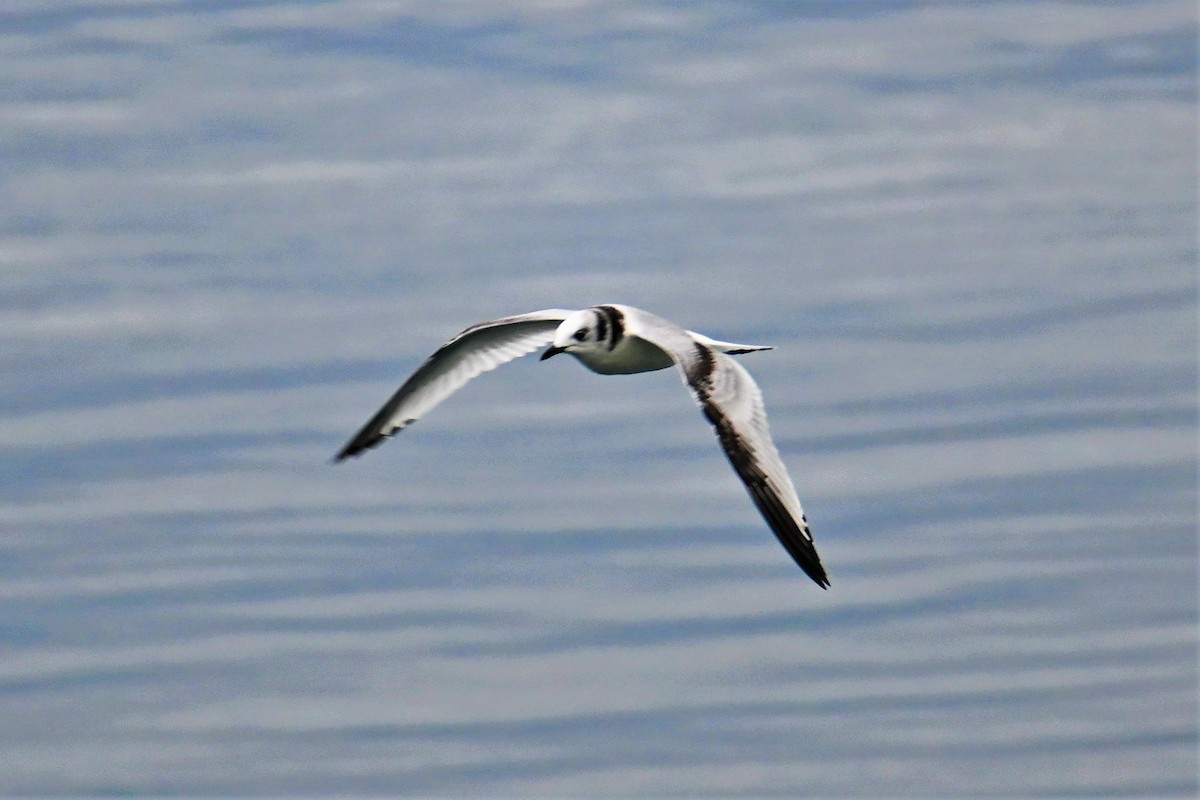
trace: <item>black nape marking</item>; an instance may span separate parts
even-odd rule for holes
[[[624,337],[624,315],[620,310],[612,306],[603,305],[595,307],[598,320],[603,319],[607,324],[607,329],[599,336],[599,340],[607,342],[609,350],[613,350]]]
[[[607,315],[598,309],[594,309],[593,313],[596,318],[597,337],[597,341],[607,341],[609,326]]]

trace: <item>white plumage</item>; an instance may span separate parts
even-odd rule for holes
[[[722,342],[685,329],[651,313],[626,305],[608,304],[577,311],[550,309],[479,323],[464,330],[433,353],[335,457],[338,462],[369,449],[421,417],[476,376],[549,344],[541,359],[565,352],[600,374],[629,374],[661,369],[675,365],[709,422],[713,425],[727,457],[771,529],[799,566],[822,588],[830,585],[816,550],[798,496],[771,437],[760,389],[746,370],[728,355],[763,350],[770,347]]]

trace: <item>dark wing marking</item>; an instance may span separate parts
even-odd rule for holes
[[[805,516],[787,471],[771,438],[760,390],[747,371],[736,361],[695,342],[693,359],[679,359],[686,380],[705,416],[712,425],[728,459],[745,486],[752,500],[786,550],[810,578],[823,588],[828,588],[830,584],[813,542]]]
[[[552,342],[556,328],[572,312],[558,309],[546,310],[485,322],[469,327],[440,347],[406,380],[387,402],[335,456],[335,461],[341,461],[378,445],[387,438],[421,417],[475,377]]]

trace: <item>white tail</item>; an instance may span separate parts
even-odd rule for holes
[[[691,331],[687,331],[692,338],[698,342],[717,351],[730,354],[741,354],[751,352],[775,349],[773,346],[741,344],[715,340],[701,334]]]

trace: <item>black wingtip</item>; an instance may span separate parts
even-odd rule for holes
[[[376,447],[392,435],[373,432],[368,433],[365,429],[352,439],[331,459],[331,463],[336,464],[357,456],[372,448]]]
[[[333,464],[340,463],[361,452],[361,448],[356,446],[358,437],[356,437],[344,445],[330,460]]]
[[[797,563],[806,574],[819,586],[824,590],[828,590],[831,584],[825,569],[810,537],[806,537],[806,546],[800,547],[792,554]],[[807,533],[807,520],[804,520],[804,532]]]
[[[813,548],[811,552],[793,552],[788,548],[795,562],[811,580],[824,590],[828,590],[831,584],[823,566]]]
[[[815,583],[821,588],[826,590],[830,588],[830,581],[810,536],[807,532],[807,522],[802,518],[802,527],[796,526],[790,516],[778,516],[774,508],[767,507],[765,502],[760,507],[780,542],[798,567]],[[760,498],[752,492],[752,496],[758,502]]]

